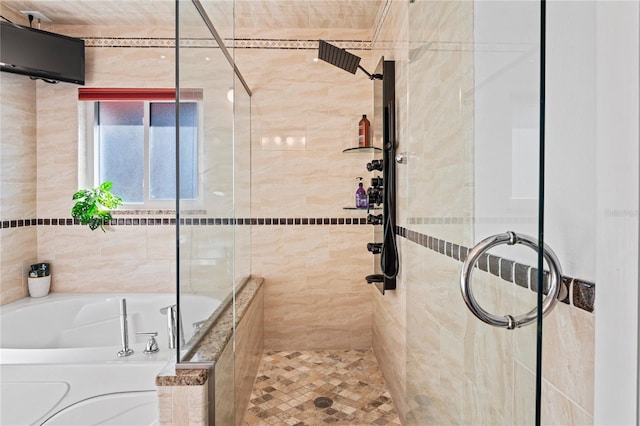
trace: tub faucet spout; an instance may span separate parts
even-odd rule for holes
[[[178,335],[178,324],[177,305],[173,304],[160,309],[160,314],[167,314],[167,325],[169,345],[169,349],[175,349]],[[181,345],[184,345],[184,334],[182,331],[182,325],[180,320],[180,333],[179,333]]]

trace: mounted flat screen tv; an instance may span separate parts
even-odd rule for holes
[[[84,40],[0,21],[0,70],[8,72],[26,75],[35,78],[39,78],[52,82],[60,81],[84,85],[85,81],[85,45]]]

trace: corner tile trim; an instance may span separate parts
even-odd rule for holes
[[[199,218],[180,218],[179,223],[183,225],[215,226],[224,225],[267,225],[271,226],[276,225],[283,226],[320,225],[369,225],[366,218],[353,218],[349,217],[331,218],[240,218],[218,217],[203,217]],[[0,221],[1,225],[1,229],[35,226],[80,226],[79,221],[71,218],[43,218],[38,219],[30,219],[8,220]],[[169,217],[128,217],[126,218],[116,218],[112,219],[105,225],[114,226],[147,226],[176,225],[178,219]],[[121,214],[130,214],[126,212]]]
[[[171,362],[166,365],[156,377],[156,386],[201,386],[205,384],[209,377],[209,370],[201,369],[182,369],[184,370],[175,369],[175,362]]]
[[[537,292],[538,274],[537,268],[493,255],[482,255],[476,264],[477,268],[494,275],[509,283],[513,283],[517,285]],[[422,246],[459,261],[463,263],[471,249],[455,243],[443,240],[402,227],[397,225],[396,234]],[[595,283],[567,276],[562,276],[562,285],[567,292],[567,296],[559,301],[589,312],[594,312],[595,290]],[[548,294],[548,272],[544,270],[543,285],[543,293]]]

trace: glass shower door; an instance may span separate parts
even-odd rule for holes
[[[417,1],[409,3],[408,115],[409,119],[407,217],[402,218],[411,232],[401,255],[417,261],[409,262],[403,272],[407,304],[407,352],[406,425],[441,424],[536,424],[540,351],[537,344],[538,280],[541,183],[539,165],[541,140],[541,7],[539,2],[516,1]],[[533,323],[519,328],[519,316],[526,313]],[[465,287],[466,297],[461,296],[461,278],[472,283]]]

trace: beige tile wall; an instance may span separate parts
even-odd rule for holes
[[[406,424],[474,424],[480,421],[485,424],[531,424],[534,420],[535,372],[535,328],[531,327],[510,331],[496,329],[482,323],[469,314],[461,298],[458,286],[459,262],[403,239],[401,243],[401,284],[405,289],[406,310],[398,309],[389,322],[406,320],[406,370],[388,369],[392,376],[406,374]],[[399,191],[405,195],[406,207],[400,215],[399,223],[412,217],[448,217],[473,218],[473,51],[463,48],[472,41],[473,6],[472,2],[417,2],[409,5],[409,37],[403,35],[403,26],[397,28],[397,40],[409,40],[408,93],[408,150],[411,154],[407,168],[406,180]],[[543,365],[543,424],[593,424],[593,315],[562,303],[545,319]],[[475,295],[486,310],[500,312],[525,312],[535,305],[535,293],[506,283],[487,273],[479,271],[474,274]],[[404,223],[407,228],[467,246],[475,244],[473,224],[454,224],[413,225]],[[392,333],[380,333],[381,339],[392,342]],[[386,381],[403,383],[401,376]]]
[[[309,218],[364,217],[366,213],[346,211],[343,207],[353,205],[358,176],[367,176],[366,163],[372,159],[371,153],[345,154],[341,150],[357,145],[357,125],[362,113],[371,116],[373,86],[363,73],[353,75],[323,62],[313,62],[317,50],[253,49],[235,49],[237,64],[254,93],[252,100],[252,217]],[[289,349],[364,348],[371,347],[372,295],[363,278],[373,271],[372,256],[365,250],[372,237],[372,227],[364,225],[258,226],[252,229],[252,273],[265,278],[265,347],[269,349]],[[369,51],[351,51],[363,58],[363,67],[372,69]]]
[[[371,347],[372,307],[372,295],[364,280],[372,268],[370,255],[366,250],[366,243],[371,237],[371,229],[365,225],[301,226],[258,226],[253,228],[253,270],[256,275],[265,277],[265,348],[275,350],[289,350],[365,348]]]
[[[237,426],[241,424],[250,399],[254,382],[258,371],[264,348],[264,286],[261,286],[236,329],[235,342],[234,374],[235,378],[234,388],[235,396],[235,422]],[[218,423],[222,425],[231,423]]]
[[[172,292],[175,284],[175,254],[172,247],[175,231],[173,226],[145,226],[113,227],[105,233],[78,226],[40,226],[39,230],[38,257],[52,263],[52,291],[61,292]],[[78,188],[78,124],[78,86],[69,84],[49,85],[38,81],[37,85],[38,145],[38,218],[70,218],[71,197]],[[173,87],[173,53],[172,49],[87,48],[87,87]],[[84,28],[75,28],[80,34]]]
[[[0,78],[0,221],[36,218],[36,83],[25,77],[2,72]],[[15,228],[7,228],[0,230],[0,305],[23,298],[28,294],[26,280],[29,265],[37,261],[37,235],[35,226]]]
[[[234,353],[232,345],[228,344],[224,349],[218,361],[214,366],[215,370],[215,424],[228,425],[233,425],[235,421],[234,419],[235,413],[235,401],[234,388],[235,384],[234,363]]]
[[[0,221],[36,218],[36,83],[22,76],[1,72],[0,77]],[[37,236],[36,227],[0,229],[0,305],[20,299],[28,295],[27,282],[26,278],[29,265],[37,261]],[[23,18],[0,4],[0,13],[13,22],[24,23]]]
[[[26,77],[2,73],[3,99],[3,153],[2,218],[68,218],[72,204],[71,197],[84,179],[78,175],[79,126],[77,92],[78,86],[64,83],[53,85],[31,81]],[[3,240],[15,242],[28,237],[32,245],[23,253],[12,248],[2,266],[3,282],[3,303],[25,296],[23,268],[37,259],[52,262],[52,292],[173,291],[175,283],[175,228],[171,226],[114,227],[105,233],[75,226],[38,226],[37,254],[35,227],[3,231]],[[226,100],[227,89],[233,86],[233,78],[228,65],[218,49],[182,49],[183,87],[203,87],[205,95],[205,142],[201,172],[206,204],[186,207],[204,209],[207,216],[230,217],[233,213],[233,104]],[[87,47],[87,87],[174,87],[174,48],[139,48]],[[196,233],[184,226],[181,240],[185,263],[183,267],[185,290],[204,292],[222,299],[230,292],[233,280],[233,255],[234,237],[242,247],[248,246],[248,228],[239,236],[226,226],[199,228]],[[141,36],[140,29],[128,27],[108,28],[102,27],[63,26],[48,29],[73,36],[102,35]],[[173,37],[173,28],[150,31],[158,37]],[[242,262],[241,272],[248,276],[249,261]],[[25,143],[16,138],[16,133],[32,141]],[[205,77],[212,74],[219,76],[214,81]],[[222,277],[214,283],[212,276]],[[14,128],[9,123],[21,124]]]
[[[203,385],[191,386],[162,386],[158,387],[158,393],[159,413],[158,424],[166,426],[181,426],[183,425],[204,426],[209,424],[209,378]]]

